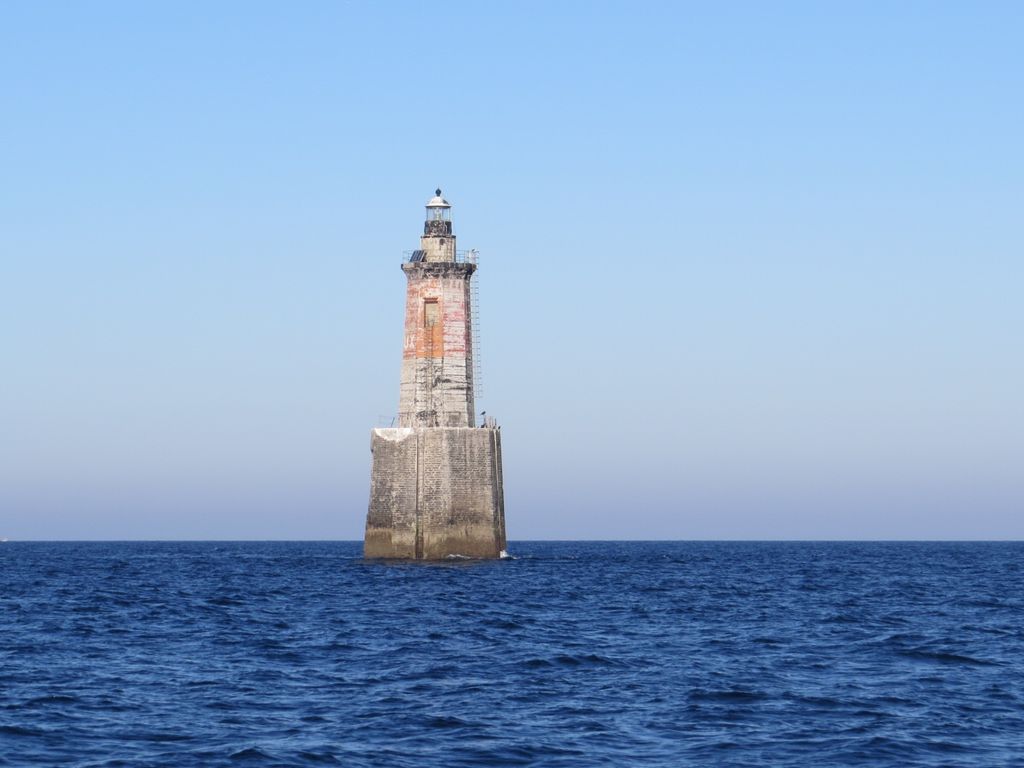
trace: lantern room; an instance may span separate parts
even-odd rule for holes
[[[435,196],[426,204],[426,219],[424,229],[424,235],[445,236],[450,236],[452,232],[451,217],[451,206],[443,197],[439,188],[435,192]]]

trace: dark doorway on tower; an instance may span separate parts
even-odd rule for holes
[[[430,328],[436,326],[438,321],[438,303],[437,299],[424,299],[424,326]]]

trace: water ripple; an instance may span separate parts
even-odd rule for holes
[[[483,563],[393,564],[364,562],[355,543],[5,543],[0,546],[0,766],[73,765],[82,768],[224,766],[588,766],[1024,765],[1024,544],[561,543],[513,544],[514,559]]]

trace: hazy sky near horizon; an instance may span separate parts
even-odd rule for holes
[[[7,2],[0,15],[0,537],[56,539],[194,538],[361,538],[369,485],[369,429],[390,421],[397,407],[404,292],[401,251],[417,247],[425,202],[439,185],[451,202],[459,247],[481,250],[483,408],[502,422],[509,538],[1024,538],[1024,215],[1024,6],[1015,2],[798,3],[111,3]]]

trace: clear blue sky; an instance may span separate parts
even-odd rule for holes
[[[438,185],[451,201],[460,247],[481,249],[483,407],[503,424],[509,538],[1024,538],[1024,45],[1024,5],[1017,3],[421,3],[66,3],[25,1],[0,4],[0,535],[15,538],[361,538],[369,483],[369,430],[397,409],[404,288],[402,250],[416,248],[425,202]]]

